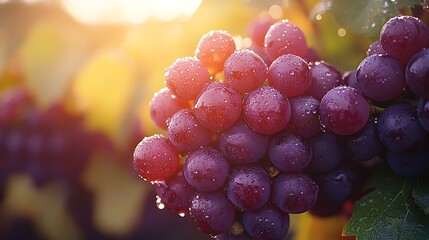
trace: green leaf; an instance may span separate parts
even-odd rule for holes
[[[423,210],[426,215],[429,215],[429,180],[427,179],[419,179],[418,184],[414,189],[413,192],[413,196],[417,205],[418,206]]]
[[[352,217],[343,230],[343,235],[353,235],[360,239],[411,239],[415,240],[422,239],[426,239],[429,235],[429,217],[424,214],[414,201],[413,192],[416,186],[420,186],[418,179],[400,177],[393,174],[378,174],[378,176],[370,181],[370,185],[375,186],[374,190],[355,203]]]
[[[394,16],[395,16],[405,8],[424,3],[424,0],[395,0],[397,1],[383,0],[322,0],[319,6],[314,11],[313,9],[314,15],[329,11],[335,15],[338,22],[343,27],[354,32],[354,33],[363,34],[373,37],[374,39],[378,38],[381,29],[385,22]]]

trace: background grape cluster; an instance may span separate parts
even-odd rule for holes
[[[165,72],[166,87],[155,94],[150,104],[151,115],[156,124],[167,131],[166,135],[157,134],[143,139],[137,146],[134,153],[134,166],[139,176],[155,184],[158,208],[166,208],[182,216],[188,214],[199,229],[220,239],[283,239],[289,230],[289,214],[299,214],[307,211],[318,216],[329,216],[344,211],[345,207],[363,195],[362,187],[367,177],[385,159],[399,176],[422,176],[429,171],[427,129],[428,124],[429,64],[428,52],[429,42],[429,28],[416,17],[398,16],[389,20],[380,32],[380,40],[373,43],[358,68],[343,75],[332,65],[320,59],[307,45],[305,37],[300,29],[287,20],[276,22],[272,19],[262,18],[255,20],[251,25],[252,46],[247,49],[237,49],[231,35],[224,31],[214,30],[204,35],[198,44],[194,56],[177,59]]]

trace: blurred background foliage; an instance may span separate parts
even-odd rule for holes
[[[0,94],[18,86],[26,88],[35,99],[38,107],[45,109],[60,101],[70,113],[83,114],[85,127],[90,131],[97,131],[106,135],[110,142],[105,148],[94,153],[79,179],[92,195],[88,200],[81,200],[87,195],[79,195],[60,182],[53,182],[41,188],[35,186],[26,174],[15,174],[8,177],[5,196],[0,205],[0,237],[14,232],[18,240],[20,231],[32,232],[41,239],[115,239],[209,239],[194,228],[187,218],[183,219],[156,209],[154,194],[149,184],[137,178],[131,166],[133,149],[141,137],[164,132],[151,121],[149,114],[149,102],[155,92],[164,86],[164,70],[179,57],[192,56],[201,36],[211,30],[222,29],[233,35],[239,47],[248,41],[248,27],[251,21],[262,15],[269,15],[275,19],[288,19],[301,28],[307,37],[308,45],[316,51],[321,58],[337,67],[342,73],[356,68],[365,55],[368,46],[375,40],[382,25],[389,17],[401,13],[410,13],[409,4],[398,1],[368,0],[364,1],[308,0],[190,0],[183,1],[165,0],[160,1],[116,0],[97,1],[71,0],[0,0]],[[338,239],[347,218],[343,215],[321,220],[304,214],[293,216],[290,239]],[[91,227],[86,228],[76,224],[72,213],[65,208],[65,200],[72,197],[77,201],[90,201],[92,208],[75,210],[82,211]],[[97,235],[89,235],[88,231],[96,231]],[[26,221],[18,222],[23,218],[28,219],[30,224]]]

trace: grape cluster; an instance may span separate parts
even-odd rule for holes
[[[47,109],[43,109],[37,106],[34,100],[31,96],[24,88],[17,87],[4,93],[0,101],[0,174],[6,179],[7,175],[14,173],[25,173],[32,177],[35,184],[40,186],[54,179],[69,181],[74,181],[79,178],[99,138],[101,139],[101,135],[89,132],[84,128],[82,116],[68,113],[61,104],[55,104]]]
[[[150,114],[157,125],[166,130],[166,135],[158,134],[144,138],[136,147],[134,153],[134,167],[140,177],[154,184],[159,208],[165,208],[182,216],[188,214],[198,228],[218,239],[284,239],[288,232],[290,214],[309,212],[318,216],[327,216],[342,212],[344,204],[361,196],[361,188],[366,178],[368,162],[386,158],[393,170],[401,175],[418,176],[429,171],[428,151],[429,101],[429,30],[418,18],[399,16],[391,19],[383,28],[380,39],[369,48],[368,55],[355,71],[349,71],[343,75],[332,65],[318,58],[312,49],[308,47],[303,32],[292,23],[286,20],[275,22],[271,19],[259,19],[252,23],[250,35],[253,45],[246,49],[237,49],[231,35],[224,31],[217,30],[209,32],[201,38],[195,51],[195,56],[177,59],[165,72],[166,87],[157,92],[150,103]],[[406,102],[415,99],[416,95],[420,97],[417,106]]]

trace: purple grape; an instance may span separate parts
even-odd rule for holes
[[[273,134],[282,131],[287,125],[291,116],[291,109],[289,101],[281,92],[269,86],[263,86],[249,93],[244,100],[243,113],[245,122],[255,131],[264,134]]]
[[[295,173],[293,174],[282,174],[278,176],[274,179],[272,192],[273,194],[273,200],[276,206],[287,213],[296,214],[303,213],[311,209],[315,203],[317,199],[318,191],[318,187],[314,181],[307,175],[302,173]]]
[[[212,132],[208,129],[203,126],[196,118],[194,110],[188,109],[183,109],[174,114],[170,120],[168,124],[168,137],[172,144],[181,152],[189,152],[195,150],[201,146],[206,146],[210,144],[212,140]]]
[[[310,138],[320,133],[320,116],[319,112],[320,102],[312,96],[300,96],[289,99],[291,108],[291,116],[287,130],[294,133],[306,138]]]
[[[307,47],[306,38],[304,34],[301,29],[292,23],[287,20],[283,20],[272,25],[267,32],[265,36],[264,45],[267,54],[270,60],[272,61],[282,55],[287,54],[293,54],[302,57],[306,55],[307,51]]]
[[[270,27],[275,23],[275,19],[274,19],[269,15],[262,15],[249,23],[247,29],[248,35],[252,41],[252,45],[254,45],[260,48],[264,47],[264,42],[265,36]]]
[[[417,110],[418,118],[422,127],[428,132],[429,132],[429,100],[428,100],[421,98],[420,98],[418,103]]]
[[[376,40],[370,45],[366,53],[367,57],[372,55],[376,55],[381,54],[385,55],[386,53],[384,49],[382,47],[380,40]]]
[[[244,212],[242,218],[243,225],[247,233],[253,238],[259,240],[279,240],[284,239],[288,232],[289,228],[289,215],[280,211],[273,207],[265,206],[255,211],[249,212]]]
[[[389,55],[398,59],[405,64],[409,61],[409,59],[421,49],[425,47],[429,47],[429,28],[419,19],[413,16],[396,16],[387,21],[382,28],[380,34],[380,40],[382,47],[386,52]]]
[[[424,142],[408,150],[398,153],[390,151],[387,152],[387,161],[391,169],[396,173],[400,175],[410,177],[414,177],[421,176],[429,171],[429,141]]]
[[[224,196],[222,192],[218,191],[209,193],[196,192],[191,199],[191,206],[189,210],[190,216],[194,223],[201,231],[211,234],[218,234],[226,232],[229,230],[233,222],[235,215],[235,209],[232,203]]]
[[[241,50],[237,50],[226,60],[224,68],[224,74],[225,82],[240,93],[246,93],[254,90],[262,85],[267,77],[268,68],[263,59],[257,54],[251,50],[247,49],[243,49]]]
[[[211,78],[209,73],[206,68],[197,58],[193,57],[184,58],[178,59],[166,70],[165,75],[165,82],[167,87],[177,96],[183,99],[190,100],[194,100],[202,89],[211,82]]]
[[[155,93],[149,104],[150,106],[150,115],[152,119],[157,125],[163,129],[167,129],[167,120],[173,116],[173,114],[182,109],[190,108],[190,104],[187,100],[176,97],[172,92],[172,91],[167,88],[163,88],[156,93]]]
[[[307,51],[306,56],[304,58],[308,63],[310,62],[314,62],[321,61],[321,59],[318,53],[312,48],[308,48]]]
[[[378,133],[380,138],[383,143],[390,151],[399,152],[406,150],[410,148],[420,141],[424,140],[427,135],[420,123],[418,119],[416,109],[411,105],[403,103],[397,103],[386,108],[380,116],[378,122]]]
[[[342,159],[341,156],[341,152],[337,140],[336,135],[331,133],[327,132],[325,133],[321,133],[314,137],[309,140],[311,147],[313,153],[311,161],[307,168],[310,172],[317,173],[327,172],[333,169],[338,166]]]
[[[363,60],[358,67],[356,75],[359,89],[365,96],[373,100],[380,101],[386,101],[391,100],[399,96],[403,91],[406,85],[404,71],[404,67],[400,61],[388,55],[371,55]]]
[[[343,74],[344,84],[348,86],[352,87],[358,90],[359,90],[359,87],[357,81],[356,74],[356,70],[352,70],[354,71],[348,71]]]
[[[270,184],[270,178],[266,170],[259,166],[247,165],[243,166],[238,166],[232,170],[228,181],[226,185],[226,189],[227,195],[231,202],[239,208],[239,209],[247,211],[253,211],[260,208],[267,203],[270,196],[270,192],[271,188]]]
[[[425,98],[429,98],[429,48],[424,48],[415,54],[408,63],[406,70],[406,82],[409,88],[416,94],[421,97]]]
[[[221,152],[213,148],[209,147],[204,147],[193,151],[195,152],[190,153],[185,162],[183,168],[185,178],[189,184],[199,191],[208,192],[215,191],[221,188],[224,184],[228,176],[229,170],[229,165],[226,158],[222,154]]]
[[[312,156],[312,150],[309,143],[303,138],[298,135],[292,134],[287,132],[283,132],[278,134],[272,138],[269,147],[268,151],[270,160],[275,167],[282,171],[287,172],[296,172],[300,171],[306,167],[310,163]]]
[[[346,152],[348,157],[353,160],[360,162],[370,160],[375,157],[381,154],[384,150],[384,146],[378,136],[377,124],[373,120],[369,120],[363,129],[356,133],[352,135],[346,136],[343,138]]]
[[[330,90],[322,99],[320,105],[320,114],[322,122],[325,124],[326,128],[338,135],[349,135],[357,132],[364,127],[369,118],[370,108],[368,103],[358,90],[347,86],[341,86]]]
[[[239,122],[230,128],[226,130],[221,132],[218,137],[218,143],[219,147],[222,152],[231,163],[236,164],[247,164],[254,163],[260,160],[265,154],[267,150],[269,142],[269,136],[258,133],[249,128],[244,122]]]
[[[153,181],[164,180],[168,178],[174,174],[179,167],[180,158],[178,150],[175,148],[167,138],[161,135],[154,135],[149,137],[145,137],[136,147],[134,151],[134,167],[139,176],[144,179],[148,181]]]
[[[219,240],[252,240],[252,239],[247,233],[239,234],[241,235],[236,235],[225,233],[214,236],[214,239]]]
[[[342,74],[332,65],[324,61],[312,63],[308,66],[310,67],[310,72],[312,80],[311,81],[311,85],[305,95],[310,95],[320,101],[325,94],[330,90],[334,88],[343,84]]]
[[[241,112],[242,99],[238,92],[226,85],[224,86],[213,87],[204,91],[199,97],[195,104],[195,111],[197,119],[206,127],[214,131],[221,131],[226,129],[230,127],[237,121],[240,116]]]
[[[312,80],[307,62],[302,58],[298,56],[291,54],[287,54],[277,57],[270,66],[268,70],[268,81],[271,86],[279,91],[288,97],[292,97],[301,95],[306,92],[309,88]]]
[[[183,216],[188,212],[190,205],[190,200],[195,191],[193,187],[188,184],[183,175],[183,171],[180,171],[165,181],[160,181],[154,184],[156,193],[158,198],[157,203],[159,208],[161,203],[165,208],[172,212]]]

